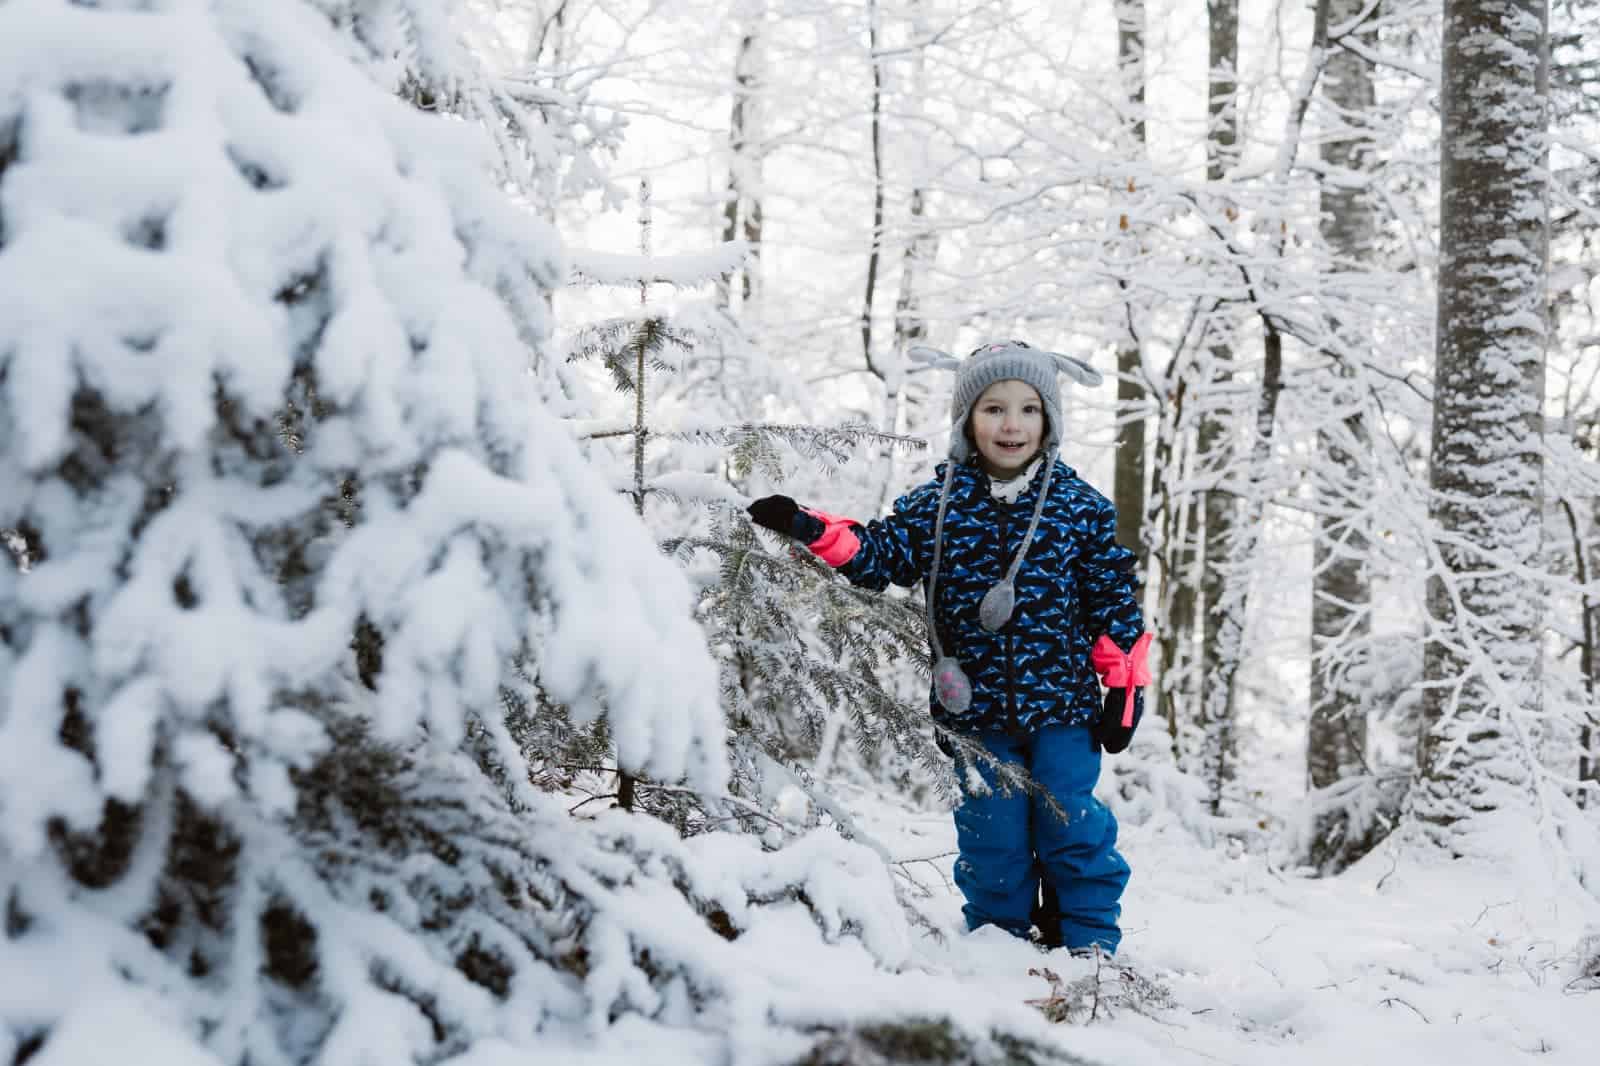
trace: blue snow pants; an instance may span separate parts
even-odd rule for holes
[[[1042,872],[1046,891],[1054,891],[1060,907],[1063,944],[1069,948],[1098,947],[1114,954],[1120,941],[1120,900],[1131,870],[1116,848],[1117,823],[1111,812],[1092,795],[1103,757],[1086,726],[1050,726],[1024,737],[988,732],[976,738],[1000,761],[1018,765],[1053,797],[1067,817],[1065,821],[1041,797],[1013,787],[1008,795],[1000,792],[993,767],[977,767],[991,791],[987,796],[972,795],[963,779],[964,798],[954,814],[959,852],[954,878],[966,901],[963,911],[969,930],[991,923],[1026,938]]]

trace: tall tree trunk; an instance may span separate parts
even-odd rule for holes
[[[1123,305],[1130,327],[1117,346],[1117,444],[1113,486],[1113,499],[1117,515],[1119,540],[1138,554],[1141,572],[1146,572],[1147,549],[1143,523],[1146,506],[1146,427],[1143,365],[1138,335],[1133,327],[1137,308],[1130,300]],[[1144,116],[1145,84],[1144,34],[1145,24],[1145,0],[1117,0],[1118,68],[1128,108],[1127,129],[1131,143],[1129,152],[1142,161],[1145,155],[1146,134]],[[1129,290],[1128,283],[1121,281],[1125,296]]]
[[[1191,709],[1197,702],[1198,578],[1199,499],[1186,489],[1175,491],[1173,486],[1185,486],[1193,480],[1197,449],[1190,416],[1186,412],[1190,373],[1170,366],[1166,378],[1175,382],[1163,399],[1153,452],[1153,479],[1146,526],[1156,533],[1159,550],[1152,555],[1156,580],[1156,617],[1164,621],[1167,638],[1163,641],[1161,669],[1157,676],[1157,713],[1166,722],[1174,761],[1182,766],[1201,747],[1195,739],[1200,717]]]
[[[634,394],[635,402],[635,419],[632,432],[633,442],[633,494],[636,513],[642,521],[645,511],[646,485],[645,474],[648,433],[646,398],[646,377],[648,366],[648,346],[642,329],[635,350]],[[647,261],[651,254],[651,187],[648,178],[640,181],[639,202],[640,254],[642,259]],[[618,805],[624,810],[632,811],[635,795],[635,777],[621,768],[619,758]],[[639,286],[641,316],[648,307],[649,281],[641,280]]]
[[[1215,673],[1224,660],[1224,627],[1232,623],[1221,614],[1226,565],[1234,529],[1234,500],[1215,486],[1204,493],[1200,517],[1203,525],[1201,574],[1202,632],[1201,648],[1202,694],[1200,710],[1203,748],[1200,754],[1201,771],[1210,786],[1213,810],[1217,808],[1226,782],[1232,778],[1235,740],[1231,723],[1226,716],[1227,699],[1213,694],[1218,683],[1227,684],[1232,678]],[[1237,82],[1238,50],[1238,0],[1209,0],[1207,178],[1214,184],[1222,182],[1232,164],[1238,139]],[[1231,462],[1226,415],[1213,400],[1200,396],[1202,412],[1196,446],[1214,484],[1223,477]],[[1215,367],[1210,383],[1224,385],[1231,380],[1232,351],[1226,345],[1214,345],[1212,351]]]
[[[885,202],[885,177],[882,136],[883,80],[883,59],[880,53],[881,30],[878,0],[868,0],[869,55],[872,90],[870,104],[870,144],[873,168],[873,215],[860,325],[865,366],[872,373],[882,379],[883,373],[874,361],[873,346],[873,318],[875,294],[882,255]]]
[[[1600,638],[1600,599],[1587,591],[1592,572],[1589,553],[1577,511],[1571,500],[1564,497],[1558,502],[1567,520],[1571,538],[1576,580],[1585,589],[1580,598],[1580,669],[1585,697],[1590,712],[1579,727],[1578,746],[1578,787],[1575,799],[1576,805],[1583,809],[1591,804],[1591,782],[1600,781],[1600,768],[1595,764],[1594,731],[1591,721],[1600,691],[1600,649],[1596,646]],[[1595,504],[1600,509],[1600,497]]]
[[[1584,722],[1580,729],[1580,781],[1590,782],[1587,788],[1580,786],[1580,806],[1600,807],[1600,701],[1596,700],[1600,692],[1600,595],[1586,599],[1584,639],[1587,656],[1583,661],[1585,686],[1589,699]],[[1591,500],[1591,530],[1600,530],[1600,495]],[[1590,562],[1585,574],[1593,577],[1595,553],[1591,550],[1585,556]]]
[[[745,13],[745,26],[736,53],[729,130],[729,156],[727,186],[724,199],[722,240],[731,242],[743,236],[750,247],[750,254],[742,272],[741,296],[747,304],[752,298],[759,269],[762,222],[762,208],[759,185],[761,162],[759,151],[757,112],[760,87],[759,67],[761,43],[760,32],[765,10],[758,8]],[[731,306],[734,280],[731,275],[718,281],[718,302],[725,310]]]
[[[1229,500],[1219,492],[1208,493],[1207,516],[1211,520],[1213,504],[1220,498],[1227,508],[1224,541],[1214,544],[1208,539],[1206,546],[1207,569],[1203,585],[1206,607],[1206,668],[1202,712],[1205,728],[1202,762],[1212,813],[1220,813],[1225,785],[1234,778],[1236,758],[1236,677],[1244,656],[1245,623],[1248,615],[1250,578],[1247,567],[1258,551],[1265,501],[1264,479],[1270,459],[1283,366],[1282,336],[1269,317],[1263,316],[1265,334],[1261,392],[1257,407],[1251,450],[1247,457],[1240,500]]]
[[[924,339],[928,331],[922,309],[919,290],[926,270],[937,254],[938,239],[926,224],[926,190],[919,185],[911,190],[909,205],[909,224],[912,232],[903,252],[899,294],[896,301],[894,342],[896,352],[902,352],[908,346]]]
[[[1457,855],[1473,850],[1469,836],[1484,815],[1530,804],[1540,691],[1540,595],[1520,568],[1537,564],[1541,536],[1541,422],[1547,325],[1545,293],[1548,248],[1545,137],[1547,118],[1548,12],[1545,0],[1446,0],[1443,35],[1441,188],[1436,377],[1430,455],[1431,519],[1436,531],[1437,565],[1429,577],[1428,601],[1431,629],[1425,648],[1422,728],[1418,748],[1419,779],[1411,794],[1411,813],[1428,838]]]
[[[1235,159],[1239,131],[1239,120],[1237,106],[1238,34],[1238,0],[1208,0],[1208,88],[1207,95],[1208,133],[1206,145],[1208,182],[1221,182]]]
[[[918,400],[905,370],[904,350],[926,338],[927,328],[920,295],[927,271],[936,260],[939,239],[927,221],[927,191],[923,183],[930,163],[926,150],[926,139],[918,136],[910,149],[916,159],[915,178],[909,197],[908,237],[902,254],[899,287],[894,316],[894,347],[888,365],[894,369],[885,380],[888,402],[884,429],[892,433],[906,432]],[[914,118],[923,115],[927,98],[927,43],[929,32],[922,0],[909,0],[912,46],[910,56],[910,99],[906,105]],[[885,510],[901,482],[897,449],[889,448],[886,453],[885,478],[879,492],[879,511]]]
[[[1371,584],[1368,562],[1370,540],[1365,518],[1371,489],[1359,461],[1369,438],[1359,395],[1344,362],[1330,357],[1334,372],[1333,407],[1350,412],[1337,427],[1319,430],[1313,477],[1316,516],[1313,543],[1310,692],[1306,774],[1311,789],[1323,789],[1366,772],[1367,721],[1361,686],[1350,679],[1366,654],[1371,625]],[[1320,231],[1335,259],[1333,271],[1346,274],[1371,261],[1376,237],[1376,218],[1360,176],[1370,171],[1372,143],[1362,124],[1377,105],[1370,65],[1350,49],[1335,48],[1327,60],[1324,93],[1333,114],[1346,130],[1323,146],[1326,173],[1320,189]],[[1319,871],[1334,873],[1356,857],[1361,844],[1351,839],[1348,811],[1320,813],[1312,827],[1308,860]],[[1345,26],[1364,12],[1367,0],[1323,0],[1331,24]]]
[[[902,256],[899,294],[896,303],[894,325],[894,346],[897,353],[925,338],[927,330],[922,310],[920,289],[925,271],[937,256],[938,236],[928,227],[926,215],[927,190],[924,183],[930,165],[925,138],[918,136],[911,147],[915,160],[915,180],[910,193],[908,237]],[[920,118],[924,113],[928,94],[927,57],[928,26],[922,0],[908,0],[912,46],[910,52],[910,99],[907,103],[912,118]]]

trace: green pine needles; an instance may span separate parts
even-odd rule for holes
[[[674,541],[667,547],[686,562],[694,552],[709,552],[717,561],[718,580],[703,589],[700,616],[722,668],[722,692],[733,744],[735,782],[757,796],[770,790],[774,764],[824,812],[833,806],[818,794],[809,770],[832,762],[831,744],[850,742],[864,765],[879,766],[890,751],[925,767],[941,780],[948,763],[930,739],[927,709],[927,642],[921,610],[910,599],[864,592],[846,584],[821,563],[795,545],[765,546],[742,512],[725,509],[708,534]]]
[[[609,257],[604,279],[584,277],[585,282],[638,288],[637,308],[577,328],[566,341],[567,363],[597,366],[616,394],[633,401],[630,422],[610,422],[585,434],[597,461],[611,440],[626,440],[633,473],[627,491],[668,552],[686,568],[701,589],[698,617],[719,664],[733,770],[730,796],[708,800],[689,790],[642,780],[608,763],[611,741],[604,729],[575,727],[540,695],[536,679],[506,699],[514,736],[540,758],[548,784],[570,787],[581,770],[616,771],[617,792],[592,796],[654,813],[688,833],[735,823],[754,832],[795,831],[829,822],[853,837],[849,815],[820,785],[842,743],[852,745],[862,765],[881,770],[889,757],[905,768],[920,763],[942,782],[950,765],[931,741],[927,709],[927,645],[922,612],[914,600],[857,591],[796,545],[764,543],[742,510],[753,477],[781,483],[807,465],[827,476],[865,451],[916,450],[923,442],[860,425],[823,426],[700,417],[676,426],[658,413],[669,402],[699,411],[746,410],[753,400],[728,395],[728,363],[749,357],[749,344],[725,312],[667,311],[651,305],[650,287],[680,274],[680,284],[699,284],[706,274],[671,270],[650,255],[649,188],[641,186],[640,257],[623,265]]]

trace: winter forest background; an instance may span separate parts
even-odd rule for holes
[[[1589,1061],[1600,985],[1600,295],[1600,9],[1578,0],[1211,0],[0,0],[0,571],[0,1062],[216,1064],[1009,1063]],[[1135,744],[1101,778],[1134,870],[1119,960],[1074,960],[960,926],[949,875],[954,774],[930,730],[919,600],[854,592],[806,555],[750,529],[742,504],[773,490],[865,520],[928,474],[947,446],[948,377],[905,360],[912,341],[956,351],[1008,336],[1083,356],[1117,384],[1068,390],[1065,458],[1116,501],[1122,540],[1141,551],[1160,689]]]

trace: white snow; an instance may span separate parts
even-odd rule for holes
[[[731,241],[703,252],[645,256],[581,249],[569,249],[568,260],[576,281],[593,284],[616,285],[636,284],[642,279],[684,287],[689,287],[713,281],[739,268],[750,250],[744,241]]]
[[[1056,1036],[1075,1051],[1119,1063],[1322,1063],[1339,1066],[1364,1061],[1473,1066],[1522,1060],[1579,1064],[1590,1061],[1600,1026],[1595,999],[1600,982],[1578,980],[1578,946],[1586,930],[1600,929],[1600,902],[1531,846],[1504,852],[1501,863],[1429,861],[1414,850],[1381,849],[1338,878],[1319,880],[1274,867],[1263,855],[1208,848],[1168,815],[1133,825],[1125,812],[1119,846],[1134,869],[1121,921],[1125,935],[1118,961],[1170,987],[1178,1006],[1147,1017],[1126,1009],[1084,1028],[1061,1027]],[[908,816],[896,795],[856,794],[860,819],[902,859],[944,854],[935,864],[913,863],[896,869],[930,891],[920,908],[953,936],[946,947],[918,940],[910,965],[964,986],[966,1018],[1047,993],[1046,983],[1026,971],[1043,963],[1067,979],[1087,971],[1093,964],[1038,950],[995,930],[958,933],[960,898],[948,880],[954,829],[942,811]]]
[[[999,1031],[1117,1066],[1385,1062],[1446,1066],[1593,1062],[1600,1039],[1600,830],[1549,782],[1504,817],[1473,820],[1469,861],[1397,837],[1338,879],[1311,880],[1255,836],[1202,810],[1203,784],[1157,759],[1151,728],[1103,785],[1133,869],[1117,965],[1039,951],[992,929],[963,932],[949,812],[836,766],[837,779],[814,781],[768,759],[759,786],[771,822],[760,835],[714,831],[682,840],[672,825],[538,791],[498,702],[514,658],[579,727],[605,718],[619,765],[732,806],[716,668],[694,619],[692,586],[572,439],[628,425],[597,410],[565,425],[539,404],[548,291],[558,284],[702,286],[742,266],[745,244],[654,258],[564,249],[552,225],[496,184],[508,164],[477,123],[421,113],[394,98],[392,82],[459,46],[445,4],[388,0],[0,0],[0,139],[0,165],[0,735],[0,1060],[46,1066],[397,1065],[402,1063],[791,1066],[810,1052],[818,1028],[941,1017],[978,1042]],[[393,848],[340,808],[331,828],[294,826],[306,773],[329,749],[331,715],[349,712],[407,758],[373,764],[411,789],[365,817],[409,819],[459,851]],[[652,429],[712,437],[766,413],[871,405],[829,386],[828,335],[798,322],[822,290],[796,290],[772,347],[795,382],[782,404],[761,378],[716,381],[725,411],[675,395]],[[294,990],[269,981],[263,908],[280,894],[316,933],[315,982]],[[1082,191],[1091,207],[1125,185],[1049,146],[1045,157],[994,158],[998,174]],[[237,869],[192,871],[172,833],[189,805],[233,834]],[[1106,1009],[1086,1025],[1052,1023],[1030,1004],[1051,991],[1044,967],[1066,982],[1105,981]],[[1216,294],[1196,263],[1150,259],[1130,281],[1176,306]],[[307,420],[304,452],[270,451],[297,372],[313,374],[324,415]],[[669,464],[649,484],[684,503],[744,504],[727,479]],[[1020,243],[1029,307],[1082,281]],[[353,676],[349,643],[359,617],[383,634],[383,666],[370,691]],[[139,813],[130,855],[86,858],[117,804]],[[502,990],[468,976],[458,960],[469,944],[516,963]],[[1122,999],[1123,967],[1170,990],[1173,1004],[1137,1010]],[[995,294],[946,281],[943,330]],[[382,54],[365,70],[333,20],[358,17]],[[320,524],[342,477],[360,475],[359,515]],[[272,553],[275,532],[304,550],[309,576],[281,578]],[[41,557],[12,568],[24,526],[39,534]],[[710,309],[684,311],[742,358]],[[1392,525],[1422,520],[1397,484]],[[1497,324],[1525,332],[1543,321],[1510,307]],[[114,422],[117,448],[97,449],[90,429]],[[214,398],[221,387],[240,423],[228,425]],[[1493,367],[1507,383],[1525,369],[1509,358]],[[74,417],[87,389],[105,410]],[[1166,488],[1209,488],[1212,470]],[[892,498],[893,477],[860,499]],[[467,1046],[437,1047],[436,1025]]]

